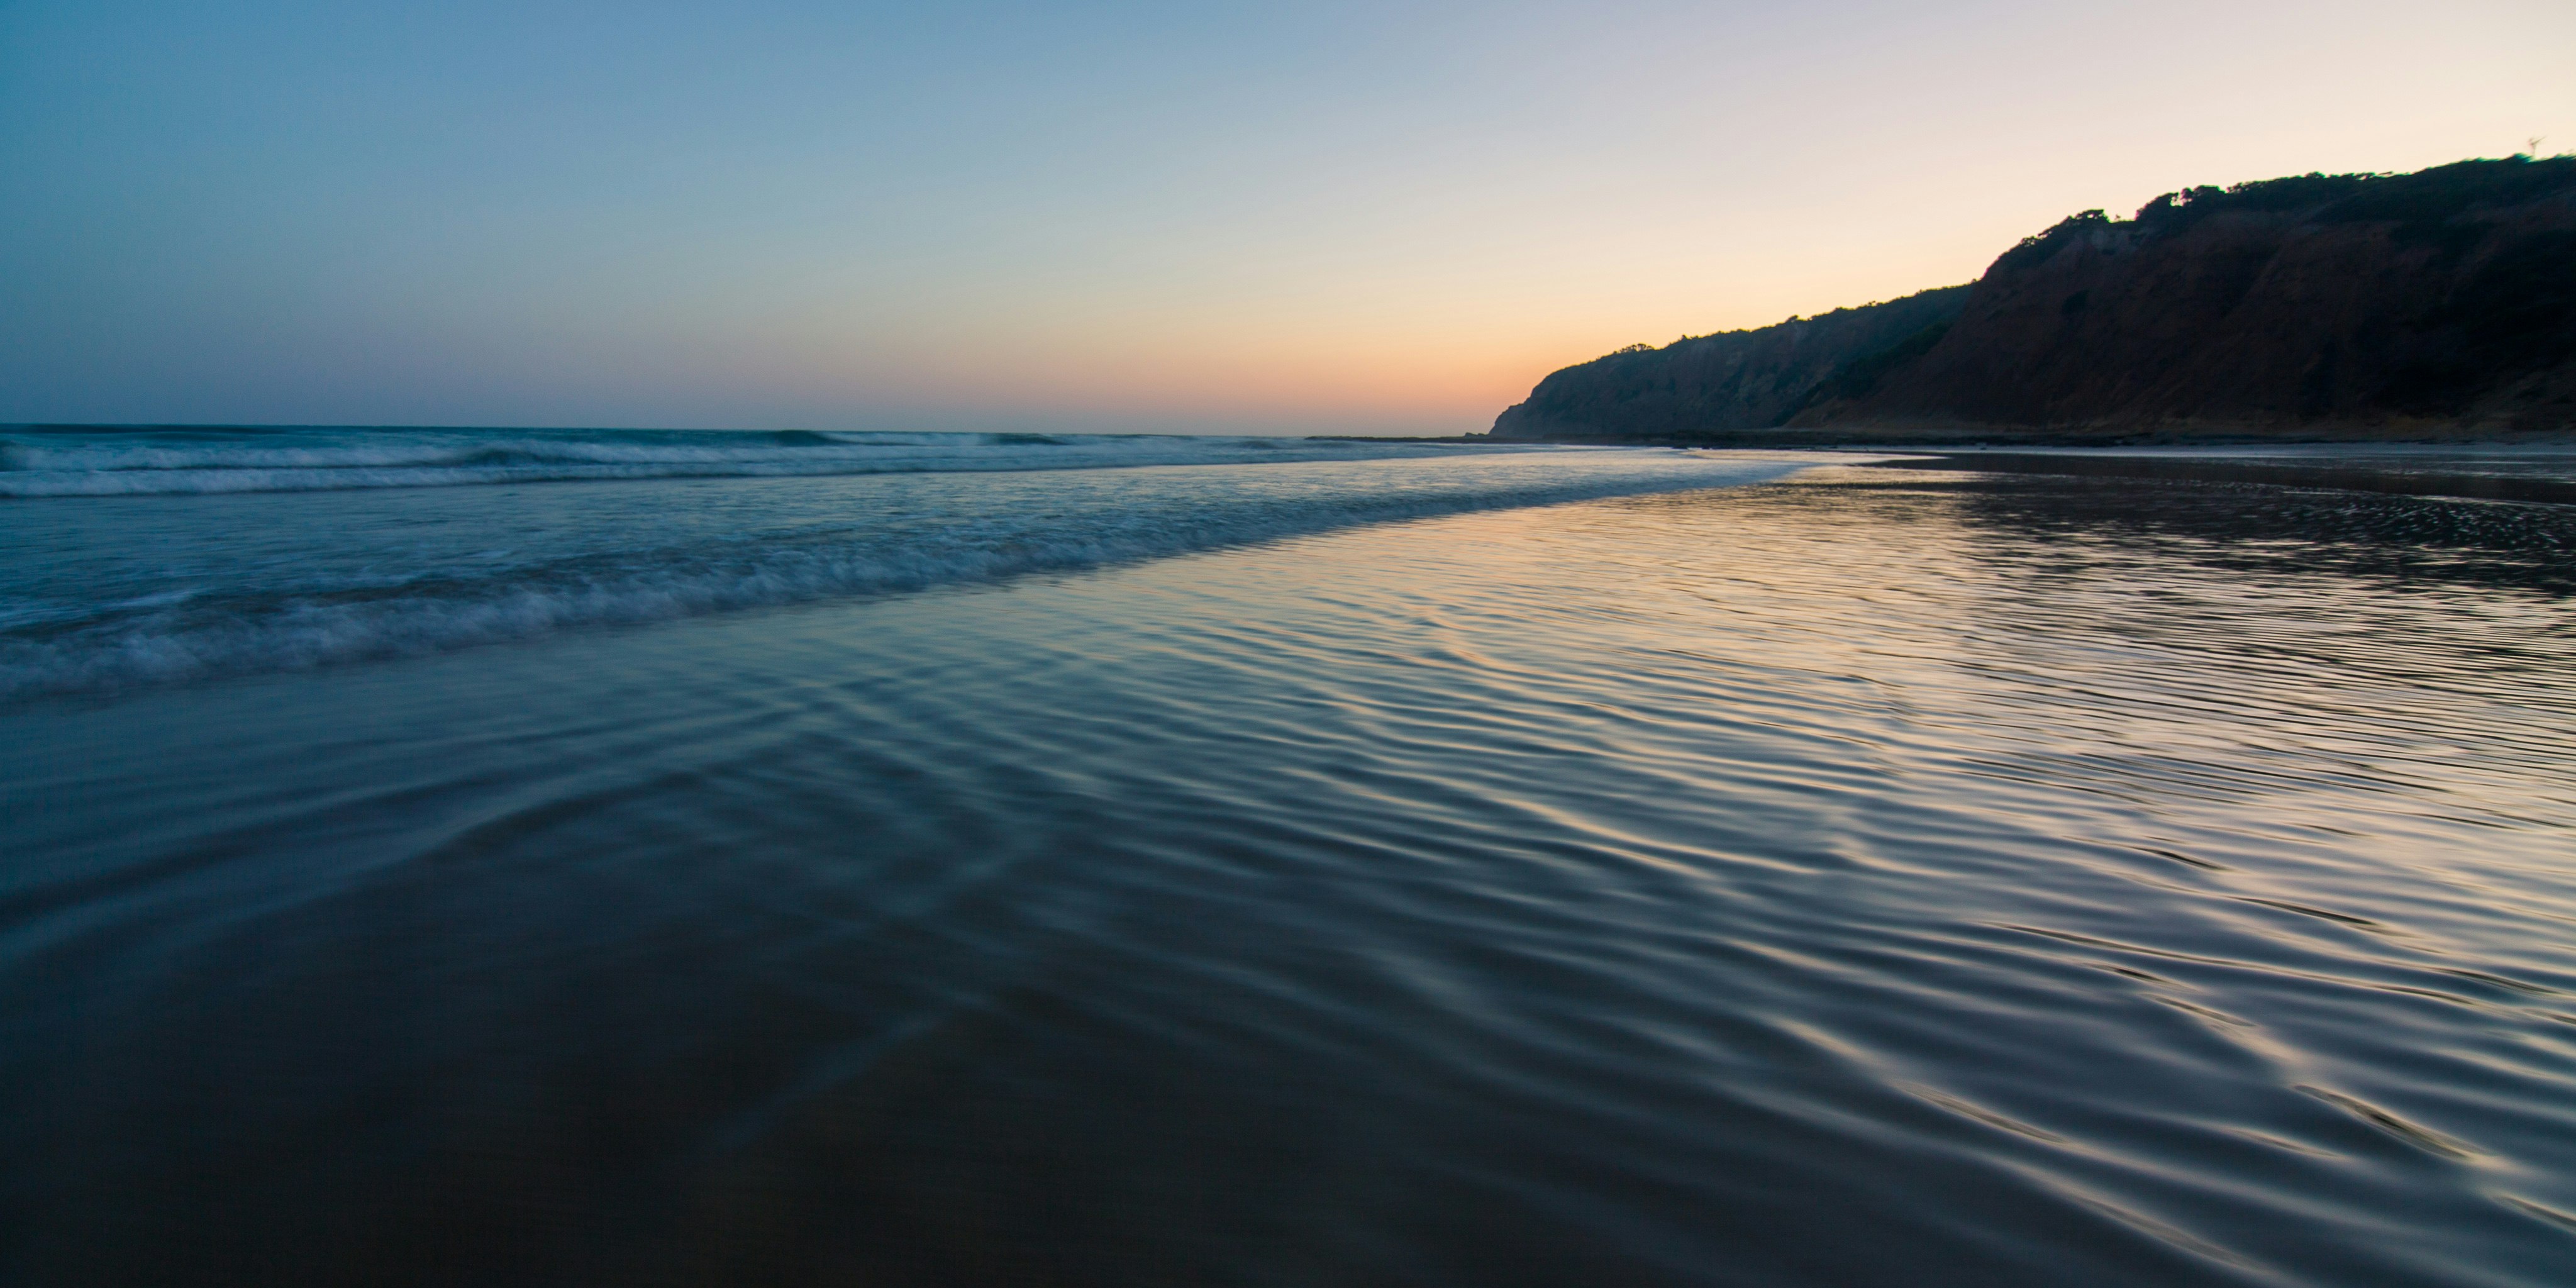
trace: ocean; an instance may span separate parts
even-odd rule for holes
[[[2559,1285],[2576,1273],[2576,507],[2227,482],[1901,469],[1867,454],[1154,437],[684,432],[11,429],[0,434],[0,1275],[24,1283],[307,1283]]]

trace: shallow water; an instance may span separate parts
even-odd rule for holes
[[[0,497],[137,496],[469,486],[540,482],[691,478],[805,477],[916,473],[988,472],[1318,460],[1394,459],[1462,455],[1476,445],[1266,437],[698,430],[511,430],[337,427],[117,427],[0,425]]]
[[[1,1266],[27,1281],[530,1282],[2558,1284],[2576,1258],[2576,629],[2566,509],[2275,489],[1818,468],[1778,482],[1779,461],[1617,452],[978,476],[915,515],[1195,515],[1182,538],[1075,567],[995,564],[964,580],[871,583],[338,655],[56,676],[0,709],[0,1140]],[[619,483],[370,493],[349,566],[399,566],[377,534],[440,513],[460,550],[512,513],[566,559],[623,557],[622,514],[664,489],[672,519],[780,546],[883,478]],[[40,501],[0,509],[10,539],[93,552],[123,523],[218,571],[318,567],[254,516],[312,496]],[[94,616],[46,637],[43,663],[187,621]],[[1284,488],[1338,517],[1260,527]],[[231,602],[249,622],[313,591]],[[448,583],[391,600],[472,598]]]
[[[912,435],[937,447],[774,444],[775,435],[743,434],[753,445],[682,453],[755,457],[767,475],[600,481],[494,476],[464,447],[441,447],[467,463],[406,469],[416,487],[380,481],[368,466],[328,487],[224,485],[209,495],[167,483],[201,473],[275,482],[273,470],[238,463],[293,453],[284,447],[191,452],[179,468],[128,466],[164,453],[120,441],[85,449],[86,470],[0,470],[0,490],[13,479],[70,478],[87,485],[169,489],[0,502],[13,557],[0,564],[0,699],[315,666],[534,638],[560,631],[988,580],[1036,571],[1103,566],[1389,520],[1775,477],[1795,467],[1781,454],[1706,455],[1665,451],[1451,447],[1269,440],[1111,439],[1105,447],[995,435]],[[567,438],[560,446],[628,452],[627,433]],[[432,435],[359,432],[369,458],[412,449],[371,441]],[[1172,459],[1228,465],[1158,468]]]
[[[2525,444],[2353,443],[2247,444],[2094,448],[2001,448],[2001,454],[2058,455],[2078,460],[2112,458],[2201,461],[2299,467],[2366,468],[2400,476],[2425,474],[2488,475],[2576,482],[2576,449],[2563,442]],[[1985,448],[1943,449],[1972,457]]]

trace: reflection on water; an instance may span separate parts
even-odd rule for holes
[[[2576,666],[2565,510],[2368,496],[1831,469],[1785,484],[1457,515],[1051,579],[788,609],[344,669],[28,704],[0,717],[0,800],[14,839],[0,894],[0,1256],[28,1282],[507,1280],[951,1283],[2550,1284],[2576,1257]]]
[[[2042,540],[2112,542],[2255,577],[2328,570],[2395,583],[2434,582],[2576,594],[2576,524],[2568,521],[2570,507],[2356,494],[2348,491],[2120,479],[1959,475],[1887,482],[1884,472],[1846,472],[1851,486],[1930,490],[1958,495],[1966,505],[1960,516],[1999,531]]]

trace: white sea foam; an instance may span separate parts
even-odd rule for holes
[[[310,558],[268,558],[212,580],[128,587],[80,606],[21,599],[24,614],[0,623],[0,698],[292,669],[534,638],[573,628],[633,623],[1101,566],[1401,519],[1757,481],[1787,472],[1795,465],[1629,454],[1620,470],[1552,469],[1545,461],[1492,462],[1489,469],[1414,468],[1405,480],[1303,474],[1288,482],[1219,487],[1208,481],[1154,488],[1092,488],[1075,504],[1052,486],[1019,499],[988,499],[985,484],[909,514],[825,529],[653,533],[650,540],[533,552],[526,558],[433,557],[409,550],[367,551],[348,571],[328,572]]]
[[[909,472],[1023,471],[1294,460],[1369,459],[1481,450],[1475,447],[1276,438],[970,433],[874,433],[679,431],[472,432],[435,430],[61,431],[0,434],[0,496],[17,498],[335,490],[650,478],[806,476]]]

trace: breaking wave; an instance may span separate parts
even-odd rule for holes
[[[1489,450],[1471,446],[1245,437],[780,431],[329,429],[19,429],[0,432],[0,497],[52,497],[335,490],[656,478],[817,476],[886,473],[1052,470],[1264,461],[1379,459]]]
[[[166,567],[147,553],[112,571],[43,577],[0,598],[0,699],[312,667],[534,638],[557,632],[1096,567],[1403,519],[1761,481],[1798,468],[1788,462],[1719,461],[1676,453],[1623,452],[1579,461],[1508,453],[1466,461],[1362,462],[1168,476],[1053,475],[1004,486],[999,478],[815,481],[832,491],[802,500],[804,519],[773,497],[749,525],[690,526],[690,510],[652,493],[584,500],[628,507],[614,526],[583,518],[577,506],[547,506],[540,517],[578,535],[498,552],[392,543],[353,528],[355,514],[386,515],[383,502],[318,515],[282,497],[233,522],[297,530],[296,548],[211,567]],[[406,531],[468,526],[405,503]]]

